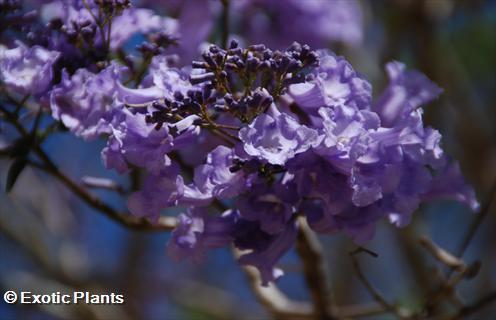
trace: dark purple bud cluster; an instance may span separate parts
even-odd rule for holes
[[[161,101],[156,101],[152,103],[150,107],[151,111],[149,114],[147,114],[145,119],[148,124],[155,124],[155,129],[159,130],[163,127],[164,123],[173,123],[180,119],[181,115],[179,114],[179,110],[176,105],[172,103],[169,99],[165,99]]]
[[[215,85],[220,91],[229,92],[233,89],[242,87],[245,91],[255,87],[261,87],[266,89],[274,96],[279,96],[287,85],[305,81],[304,72],[305,68],[318,65],[318,57],[316,53],[310,50],[309,46],[295,43],[284,51],[273,51],[267,48],[263,44],[253,45],[245,49],[240,48],[237,42],[233,40],[230,45],[229,49],[225,50],[213,44],[202,56],[204,61],[194,61],[192,65],[195,68],[204,69],[205,73],[203,77],[196,75],[191,79],[193,83],[199,83],[209,81]]]
[[[114,17],[119,15],[127,8],[131,7],[131,1],[129,0],[93,0],[94,4],[96,5],[103,10],[103,13],[108,17]]]
[[[196,69],[202,69],[202,73],[197,73],[190,76],[190,82],[195,85],[205,83],[211,84],[218,92],[223,94],[223,104],[214,106],[220,111],[229,111],[243,122],[249,122],[269,107],[273,101],[283,94],[290,84],[304,82],[308,71],[318,65],[318,57],[316,52],[310,50],[310,46],[294,43],[287,49],[283,51],[272,51],[262,44],[252,45],[245,49],[239,47],[238,43],[233,40],[227,50],[221,48],[215,45],[210,46],[202,55],[203,61],[193,61],[192,67]]]
[[[174,37],[164,32],[156,32],[158,33],[153,33],[148,36],[148,41],[145,41],[135,48],[146,58],[151,58],[154,56],[165,53],[166,49],[172,45],[177,45],[177,38]]]
[[[62,24],[61,20],[56,19],[49,22],[49,27],[55,30],[59,29],[58,30],[65,35],[69,42],[76,44],[83,42],[90,44],[94,43],[94,38],[97,31],[97,27],[90,19],[85,19],[71,20],[69,24]]]
[[[186,95],[178,91],[174,92],[173,99],[168,99],[166,98],[160,101],[156,101],[152,103],[149,109],[152,109],[151,113],[146,116],[147,123],[155,124],[155,129],[159,130],[163,125],[165,123],[173,123],[191,115],[199,115],[206,111],[204,106],[213,104],[217,99],[217,94],[212,85],[207,85],[201,90],[188,90]]]
[[[248,123],[253,119],[259,114],[265,111],[270,106],[273,101],[273,97],[266,90],[259,87],[252,91],[249,95],[245,95],[240,98],[236,100],[233,95],[229,93],[224,96],[224,100],[228,110],[243,122]]]
[[[17,0],[0,0],[0,15],[4,15],[12,13],[19,11],[22,7],[21,1]]]

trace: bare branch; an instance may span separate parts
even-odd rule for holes
[[[387,312],[384,307],[376,303],[372,303],[370,304],[364,304],[344,306],[335,307],[334,312],[335,316],[339,319],[348,319],[375,316],[383,314]]]
[[[84,186],[90,188],[105,189],[115,191],[118,193],[124,193],[124,188],[113,180],[105,178],[88,176],[84,176],[81,180]]]
[[[363,250],[358,250],[360,251],[350,253],[351,258],[353,267],[359,279],[374,299],[387,311],[394,314],[401,319],[406,319],[411,317],[411,313],[408,310],[396,307],[396,306],[388,302],[382,295],[368,280],[362,271],[356,256],[356,253],[363,252]]]
[[[476,312],[485,307],[486,307],[492,303],[496,302],[496,291],[493,291],[479,299],[479,300],[472,304],[464,307],[452,318],[453,320],[458,319],[463,319],[469,315],[476,313]]]
[[[271,283],[266,287],[261,286],[261,279],[258,271],[253,267],[243,267],[243,269],[248,278],[251,288],[261,304],[276,318],[291,319],[310,319],[312,316],[312,308],[310,304],[305,302],[299,302],[290,300],[283,292],[279,290],[275,284]],[[235,248],[233,251],[236,258],[242,255],[241,251]]]
[[[296,249],[303,263],[304,275],[311,294],[314,312],[315,317],[319,319],[332,319],[332,309],[330,305],[331,300],[328,287],[329,279],[326,273],[325,261],[322,255],[322,249],[319,240],[309,227],[305,218],[301,217],[299,219],[299,231],[296,245]]]
[[[488,198],[484,204],[480,209],[478,213],[466,234],[459,248],[456,253],[457,257],[462,257],[464,254],[470,243],[473,239],[478,229],[485,217],[489,214],[489,210],[491,207],[492,202],[496,199],[496,180],[490,190]]]
[[[45,167],[38,167],[38,168],[55,177],[77,196],[91,207],[97,210],[116,222],[125,227],[136,230],[145,231],[169,231],[175,228],[176,224],[175,218],[162,216],[156,224],[151,223],[147,219],[117,212],[116,210],[106,204],[99,198],[91,194],[80,185],[72,180],[58,169],[38,145],[34,150],[44,163]]]
[[[435,259],[449,267],[455,269],[456,271],[463,272],[467,267],[465,263],[461,260],[437,245],[431,239],[426,236],[422,236],[419,240],[420,244],[430,253],[432,254]]]
[[[386,300],[382,295],[368,280],[365,276],[361,268],[355,255],[354,254],[350,254],[351,259],[352,261],[353,267],[359,279],[369,292],[374,299],[375,300],[387,310],[391,311],[395,311],[395,307]]]

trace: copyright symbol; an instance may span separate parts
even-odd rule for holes
[[[6,291],[4,295],[4,301],[7,303],[12,304],[16,302],[17,300],[17,296],[16,292],[12,291]]]

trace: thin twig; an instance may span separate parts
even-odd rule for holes
[[[271,283],[266,287],[261,286],[261,280],[259,272],[254,267],[243,267],[243,269],[248,278],[251,288],[259,301],[275,318],[288,319],[308,319],[312,317],[312,308],[309,303],[290,300],[284,293],[279,290],[275,284]],[[242,254],[241,251],[234,249],[234,255],[237,259]]]
[[[473,239],[479,227],[484,219],[488,214],[492,203],[496,197],[496,180],[490,190],[489,196],[484,204],[480,209],[478,213],[466,234],[460,246],[456,252],[457,257],[461,258],[464,254],[469,245]]]
[[[423,236],[419,240],[421,244],[427,251],[433,255],[435,259],[447,266],[452,270],[459,272],[455,275],[449,274],[446,276],[439,270],[440,283],[436,289],[427,300],[425,307],[426,311],[433,310],[440,303],[443,298],[446,298],[455,305],[458,306],[462,305],[462,302],[456,291],[456,286],[465,278],[469,278],[478,272],[478,268],[480,268],[480,263],[476,261],[473,265],[468,265],[462,260],[440,247],[427,237]]]
[[[103,189],[114,191],[121,194],[124,194],[125,192],[124,188],[113,180],[104,178],[88,176],[83,176],[81,180],[84,186],[88,188]]]
[[[410,317],[410,311],[400,308],[399,308],[392,304],[388,302],[376,288],[371,284],[362,271],[358,261],[355,254],[362,252],[368,252],[364,250],[358,250],[360,251],[351,252],[350,255],[352,263],[354,269],[356,274],[361,282],[374,299],[387,311],[394,314],[401,319],[405,319]]]
[[[431,239],[426,236],[422,236],[419,240],[420,244],[439,261],[445,265],[456,270],[456,271],[463,272],[467,268],[466,264],[462,260],[435,244]]]
[[[351,259],[353,267],[359,279],[374,299],[388,311],[395,312],[395,307],[386,300],[382,295],[368,280],[365,276],[359,264],[355,254],[350,254]]]
[[[103,26],[101,23],[100,19],[97,18],[91,9],[89,5],[86,0],[82,0],[84,6],[89,13],[91,17],[92,17],[100,32],[100,33],[102,44],[105,44],[105,31]],[[101,7],[99,7],[99,10],[101,10]]]
[[[32,145],[32,149],[36,155],[40,158],[42,164],[38,164],[30,160],[29,164],[51,175],[56,178],[61,182],[76,195],[91,207],[98,210],[109,218],[130,229],[146,231],[169,231],[175,228],[176,222],[175,218],[169,217],[161,217],[157,223],[153,224],[144,218],[133,216],[129,214],[124,214],[120,213],[105,203],[99,198],[91,194],[80,185],[61,172],[52,160],[48,156],[37,143]],[[15,127],[21,136],[26,137],[30,135],[22,125],[20,125],[10,112],[3,110],[6,115],[6,119]]]
[[[473,304],[464,307],[451,319],[462,319],[467,316],[473,314],[483,308],[494,302],[496,302],[496,291],[493,291],[481,298]]]
[[[58,169],[51,161],[41,149],[38,145],[35,148],[35,152],[41,159],[44,163],[46,167],[37,167],[47,173],[58,179],[61,182],[78,197],[91,207],[102,213],[109,218],[115,221],[121,225],[131,229],[143,231],[169,231],[175,228],[176,224],[175,218],[162,216],[156,224],[151,223],[147,219],[126,214],[119,213],[100,199],[87,191],[77,183],[72,180]]]

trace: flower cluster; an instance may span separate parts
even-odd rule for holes
[[[128,204],[132,213],[157,221],[162,209],[178,205],[190,207],[181,217],[167,250],[177,259],[189,258],[198,261],[207,249],[232,243],[240,249],[250,251],[240,257],[240,263],[255,266],[260,270],[264,285],[283,274],[276,267],[279,258],[292,247],[297,231],[296,216],[305,216],[309,225],[318,233],[345,232],[358,243],[370,240],[378,219],[387,218],[396,225],[405,226],[421,203],[428,200],[449,198],[464,202],[474,210],[478,205],[472,190],[464,184],[458,166],[445,155],[440,147],[440,132],[423,126],[421,106],[435,99],[442,90],[420,73],[406,70],[404,65],[394,61],[386,66],[391,83],[374,102],[370,83],[353,69],[347,61],[327,51],[315,51],[295,43],[284,51],[273,51],[260,44],[242,49],[234,41],[227,50],[212,45],[203,55],[203,61],[194,61],[191,73],[168,66],[166,57],[156,56],[142,88],[128,89],[120,81],[113,65],[78,86],[78,90],[90,90],[93,80],[106,87],[106,110],[104,97],[93,96],[92,111],[99,115],[91,124],[78,122],[78,126],[68,128],[85,137],[78,127],[92,128],[87,132],[102,133],[96,128],[109,128],[108,146],[101,152],[106,166],[124,172],[132,166],[146,169],[148,173],[143,189],[131,195]],[[185,157],[191,154],[187,149],[197,146],[195,157],[205,159],[195,169],[190,183],[183,171]],[[69,97],[60,98],[56,87],[52,92],[52,107],[55,115],[74,117],[70,107],[63,110],[57,100],[71,101]],[[68,86],[60,92],[74,97]],[[206,208],[222,211],[220,216]],[[72,81],[80,81],[77,73]]]
[[[105,138],[107,143],[101,154],[104,165],[121,173],[137,170],[146,174],[142,187],[127,198],[131,214],[157,221],[164,209],[176,206],[186,207],[168,245],[168,252],[175,260],[188,259],[200,261],[207,250],[231,244],[243,251],[239,263],[258,267],[264,286],[283,274],[276,266],[281,257],[292,248],[297,236],[299,217],[304,217],[313,230],[320,233],[344,232],[360,244],[372,238],[377,221],[383,218],[398,226],[406,226],[421,203],[437,199],[453,199],[466,204],[475,211],[478,205],[473,190],[464,183],[458,165],[442,152],[440,133],[422,123],[422,107],[437,97],[442,90],[421,73],[408,70],[398,61],[386,65],[389,83],[383,93],[372,100],[372,85],[344,59],[326,50],[314,51],[307,45],[293,44],[284,50],[272,50],[260,44],[243,47],[233,40],[226,49],[211,44],[190,67],[176,68],[173,57],[163,54],[173,38],[161,32],[149,37],[149,42],[139,46],[142,56],[141,72],[135,68],[136,61],[116,51],[135,32],[147,33],[175,27],[174,21],[156,16],[146,9],[129,8],[129,1],[74,1],[55,1],[43,17],[48,22],[47,31],[58,34],[43,43],[29,47],[19,42],[13,49],[0,48],[0,79],[8,90],[23,96],[31,95],[71,132],[85,139]],[[78,69],[69,63],[92,48],[101,48],[103,55],[77,62]]]

